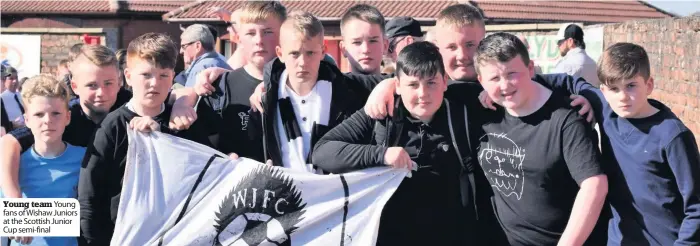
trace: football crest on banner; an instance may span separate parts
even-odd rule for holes
[[[296,225],[301,221],[304,213],[305,204],[302,199],[300,190],[296,188],[292,179],[279,169],[266,165],[260,165],[239,181],[220,203],[219,208],[215,215],[215,232],[214,245],[291,245],[291,234],[297,229]]]

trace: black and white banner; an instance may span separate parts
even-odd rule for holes
[[[339,175],[317,175],[269,166],[248,159],[230,160],[225,155],[203,145],[158,132],[147,134],[130,132],[127,162],[115,231],[111,245],[325,245],[375,245],[381,210],[408,172],[402,169],[376,168]]]

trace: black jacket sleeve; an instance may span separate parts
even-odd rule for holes
[[[5,128],[6,132],[9,132],[13,130],[13,126],[11,122],[10,121],[4,106],[4,102],[0,99],[0,105],[1,109],[0,114],[0,125]]]
[[[29,128],[25,126],[12,130],[12,131],[8,133],[11,135],[18,141],[21,147],[21,153],[23,153],[30,148],[34,143],[34,138],[33,134]]]
[[[355,170],[384,165],[384,155],[387,148],[382,146],[372,145],[372,136],[374,128],[374,122],[363,110],[359,110],[346,120],[339,125],[335,127],[322,137],[314,147],[312,158],[312,163],[325,171],[333,173],[343,173]]]
[[[570,76],[566,74],[545,74],[543,75],[536,75],[533,80],[557,93],[560,93],[566,95],[580,95],[584,97],[589,101],[597,119],[600,122],[602,118],[601,111],[602,113],[603,107],[607,104],[600,90],[584,80],[583,78]]]
[[[347,81],[348,87],[364,100],[361,100],[364,102],[374,88],[382,81],[389,78],[393,77],[393,74],[372,75],[356,74],[350,73],[346,73],[345,78]]]
[[[111,203],[107,188],[109,186],[108,177],[111,167],[119,165],[114,161],[114,156],[116,145],[114,140],[108,129],[100,126],[95,133],[93,141],[88,147],[82,163],[82,168],[80,172],[78,191],[78,198],[80,205],[80,220],[81,232],[88,245],[109,245],[113,231],[113,224],[110,216],[111,212],[110,209]]]

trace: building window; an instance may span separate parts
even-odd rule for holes
[[[222,53],[226,58],[229,58],[233,52],[232,46],[230,41],[225,39],[221,39],[221,45],[223,46]]]

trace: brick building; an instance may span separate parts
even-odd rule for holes
[[[84,42],[87,35],[87,42],[97,42],[105,45],[113,49],[125,48],[131,40],[140,35],[149,32],[164,32],[170,34],[178,43],[180,31],[179,25],[161,21],[163,14],[190,2],[189,0],[149,1],[139,1],[96,0],[92,1],[3,1],[0,6],[2,31],[3,35],[39,35],[41,39],[41,72],[54,72],[59,61],[66,58],[68,49],[75,43]],[[178,67],[182,67],[181,61]]]

